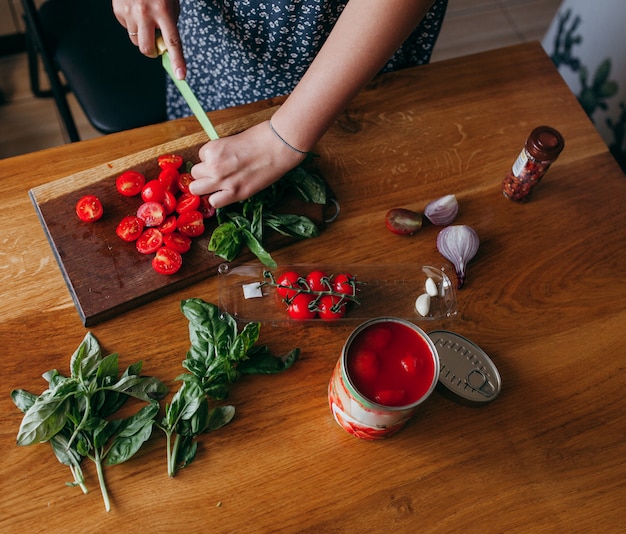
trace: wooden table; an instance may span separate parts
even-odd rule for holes
[[[295,367],[278,376],[247,377],[236,385],[229,400],[238,412],[232,424],[202,438],[197,461],[170,480],[166,474],[164,438],[157,431],[135,458],[106,470],[113,510],[105,513],[91,466],[85,467],[91,493],[64,487],[70,472],[56,461],[47,445],[16,447],[15,439],[21,416],[8,397],[13,387],[42,392],[41,373],[54,367],[67,374],[68,359],[85,334],[27,194],[30,188],[199,130],[194,120],[182,120],[3,160],[0,279],[2,283],[0,397],[2,467],[0,505],[0,531],[226,532],[433,532],[624,531],[626,492],[626,333],[626,214],[626,180],[591,124],[537,43],[464,57],[384,76],[364,90],[318,146],[321,168],[342,202],[341,218],[316,239],[298,243],[274,253],[279,263],[446,264],[434,247],[437,229],[431,226],[409,239],[389,234],[383,222],[387,209],[400,206],[421,210],[432,199],[454,192],[461,203],[457,223],[472,225],[481,237],[480,252],[469,265],[467,283],[457,294],[459,315],[424,327],[451,330],[471,339],[489,354],[502,375],[502,395],[487,406],[471,409],[434,393],[403,431],[385,441],[365,442],[345,433],[331,418],[326,395],[328,379],[353,324],[263,326],[260,339],[279,355],[298,345],[303,353]],[[180,299],[195,296],[216,303],[218,282],[212,278],[91,328],[107,353],[116,351],[125,365],[143,359],[145,372],[163,379],[173,389],[188,345],[187,321],[179,311]],[[531,129],[542,123],[558,128],[567,140],[565,150],[539,186],[531,202],[521,206],[502,197],[499,185]],[[276,103],[267,102],[210,115],[217,125]]]

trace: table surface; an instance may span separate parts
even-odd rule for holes
[[[432,199],[454,192],[461,206],[456,223],[472,225],[482,239],[479,252],[469,265],[466,285],[457,292],[459,314],[454,318],[429,323],[424,329],[448,329],[471,339],[491,357],[502,376],[502,392],[494,402],[479,408],[463,406],[435,392],[402,431],[388,439],[369,443],[347,434],[332,420],[326,394],[329,377],[353,324],[262,325],[261,340],[278,355],[300,346],[302,356],[293,368],[279,375],[246,377],[235,385],[228,400],[236,407],[236,418],[226,427],[201,438],[197,460],[171,480],[166,474],[165,439],[158,431],[131,461],[105,469],[113,506],[105,513],[92,466],[85,467],[90,494],[64,486],[70,471],[55,460],[47,444],[18,448],[15,439],[22,415],[8,397],[14,387],[40,393],[45,386],[40,374],[54,367],[66,374],[70,356],[86,334],[27,194],[34,187],[200,130],[190,118],[3,160],[0,271],[3,301],[0,317],[0,446],[5,456],[0,479],[0,531],[143,531],[236,532],[249,531],[346,532],[394,530],[427,532],[559,530],[617,532],[626,528],[626,409],[625,380],[626,270],[625,177],[537,42],[456,59],[383,76],[367,87],[319,143],[320,167],[342,203],[341,217],[318,238],[297,243],[274,253],[279,264],[312,263],[387,265],[401,263],[448,265],[435,248],[437,228],[429,225],[412,238],[391,235],[383,223],[386,210],[400,206],[421,210]],[[163,379],[174,390],[188,344],[187,321],[178,309],[181,298],[198,297],[217,304],[217,280],[213,277],[91,328],[106,353],[119,352],[121,365],[143,360],[143,372]],[[528,203],[520,205],[503,198],[499,185],[531,129],[543,123],[558,128],[567,145]],[[275,100],[209,114],[218,128],[225,123],[276,104]]]

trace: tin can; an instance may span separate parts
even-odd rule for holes
[[[438,354],[434,343],[424,331],[409,321],[403,319],[382,317],[366,321],[354,330],[345,343],[329,382],[328,395],[330,408],[336,422],[348,432],[362,439],[373,440],[391,436],[401,429],[415,412],[416,408],[428,398],[437,384],[440,367]],[[389,368],[395,369],[401,376],[389,375]]]

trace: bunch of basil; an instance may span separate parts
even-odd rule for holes
[[[209,242],[208,249],[227,261],[232,261],[238,256],[244,244],[266,266],[275,268],[277,264],[263,245],[266,229],[270,229],[287,236],[298,238],[309,238],[319,236],[320,229],[309,217],[295,214],[280,214],[273,211],[287,193],[292,192],[304,202],[325,205],[328,200],[327,185],[321,177],[300,165],[292,170],[275,183],[244,201],[217,210],[218,226],[213,232]]]

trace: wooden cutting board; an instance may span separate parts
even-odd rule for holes
[[[133,169],[145,174],[147,180],[158,177],[157,157],[162,154],[179,153],[187,161],[198,162],[198,148],[207,142],[206,133],[200,132],[124,157],[30,190],[29,194],[84,326],[90,326],[216,274],[218,266],[225,261],[207,250],[209,239],[217,223],[216,218],[205,220],[205,234],[193,240],[192,249],[183,256],[183,266],[177,274],[167,276],[156,273],[151,266],[153,254],[144,255],[137,252],[135,244],[122,241],[115,233],[116,226],[125,215],[134,214],[142,201],[137,197],[127,198],[117,193],[114,180],[125,170]],[[106,214],[97,223],[82,223],[75,214],[75,204],[84,194],[93,194],[100,197]],[[303,203],[296,199],[287,199],[284,206],[275,211],[306,215],[322,226],[324,217],[324,206]],[[274,110],[267,110],[226,124],[218,129],[221,137],[239,132],[268,118]],[[264,245],[270,252],[291,243],[295,240],[271,231]],[[245,248],[238,260],[255,261],[255,257]]]

